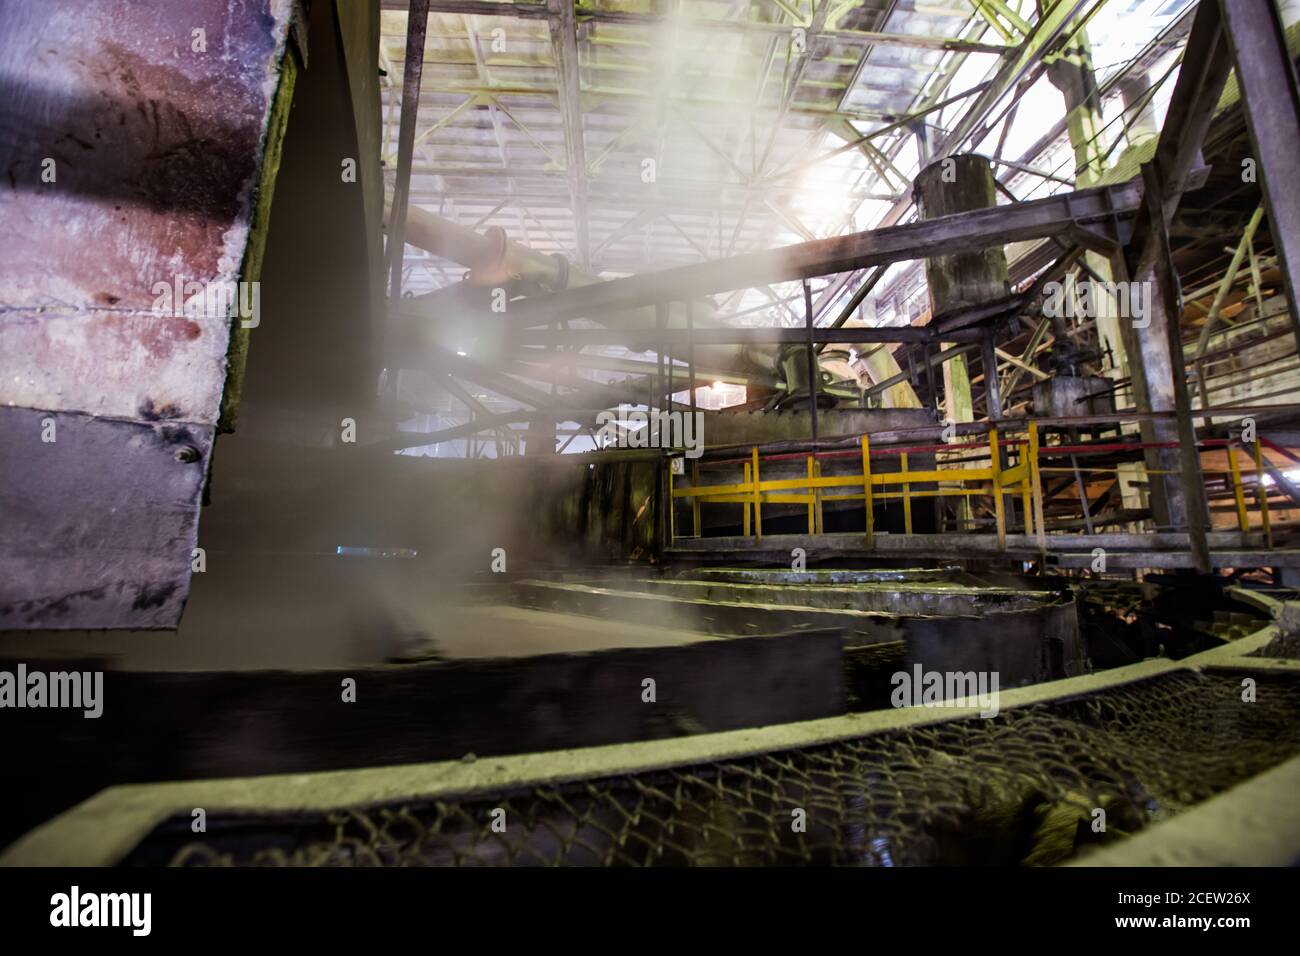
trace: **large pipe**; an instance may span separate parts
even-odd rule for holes
[[[405,242],[471,269],[468,284],[480,288],[521,283],[534,291],[554,292],[604,281],[569,263],[565,256],[542,253],[508,238],[503,230],[495,227],[481,233],[412,205],[407,212]],[[780,376],[782,370],[776,346],[702,345],[695,348],[696,364],[728,370],[742,376],[757,370]],[[654,307],[648,307],[606,314],[598,320],[608,327],[646,331],[645,344],[657,349],[654,335],[659,323]],[[453,291],[444,290],[413,298],[404,311],[426,317],[431,307],[447,304],[448,299],[463,295],[465,290],[452,286]],[[711,299],[703,298],[692,300],[693,322],[696,328],[718,327],[720,323]],[[665,322],[669,329],[684,329],[687,325],[685,302],[671,303]],[[385,222],[391,206],[392,194],[386,194]]]
[[[570,266],[566,257],[542,253],[509,239],[500,227],[490,227],[483,234],[415,206],[411,206],[407,213],[405,241],[438,256],[465,266],[472,271],[471,281],[478,285],[493,285],[513,280],[521,280],[532,283],[546,291],[560,291],[566,288],[591,284],[600,280],[578,268]],[[391,203],[391,193],[386,197],[385,220],[387,224]]]
[[[1007,259],[1002,244],[993,244],[977,251],[928,257],[925,267],[933,325],[942,321],[944,317],[1007,298],[1011,291]],[[987,157],[972,152],[943,158],[921,170],[914,183],[913,197],[923,221],[996,206],[997,195],[992,163]],[[990,419],[999,419],[1002,412],[993,335],[989,329],[983,338],[982,347],[987,413]],[[954,360],[964,365],[964,356]]]
[[[1011,292],[1007,261],[1002,244],[992,244],[978,251],[930,257],[926,261],[926,277],[930,295],[933,324],[951,313],[1007,298]],[[986,157],[971,153],[944,158],[922,169],[914,183],[913,197],[921,219],[927,220],[995,206],[997,195],[991,162]]]

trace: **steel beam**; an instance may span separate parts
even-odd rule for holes
[[[1158,444],[1177,443],[1177,449],[1148,452],[1147,468],[1162,475],[1152,483],[1153,508],[1157,521],[1188,528],[1197,565],[1204,572],[1210,568],[1205,529],[1207,514],[1183,361],[1178,288],[1167,232],[1187,184],[1232,66],[1217,2],[1206,0],[1197,9],[1180,72],[1153,160],[1142,167],[1147,196],[1136,220],[1125,263],[1130,279],[1149,288],[1149,327],[1141,331],[1124,324],[1135,395],[1142,411],[1177,412],[1174,421],[1154,421],[1142,427],[1144,442]]]
[[[557,329],[527,329],[516,332],[510,339],[520,346],[575,347],[610,345],[623,345],[654,350],[660,345],[682,350],[692,342],[697,346],[716,345],[804,345],[809,341],[808,331],[799,327],[765,328],[697,328],[690,337],[684,328],[669,328],[661,332],[644,328]],[[899,326],[895,327],[814,327],[811,336],[814,344],[852,344],[863,343],[928,342],[936,340],[934,332],[926,327]],[[978,330],[964,330],[944,335],[945,340],[968,341],[977,338]]]
[[[563,122],[567,168],[577,235],[577,246],[584,268],[591,269],[587,196],[587,178],[575,16],[573,0],[547,0],[548,22],[556,66],[558,98]]]
[[[428,15],[429,0],[410,0],[408,11],[408,26],[399,132],[398,159],[393,202],[389,220],[388,258],[390,275],[390,301],[400,303],[405,240],[405,232],[416,124],[417,120]]]
[[[932,159],[939,159],[958,151],[983,117],[995,107],[997,103],[1036,66],[1066,30],[1089,0],[1060,0],[1044,14],[1017,51],[1016,55],[1008,58],[980,97],[963,115],[956,125],[937,148]]]
[[[946,349],[938,353],[927,356],[924,361],[929,368],[945,366],[949,361],[960,357],[974,350],[977,346],[973,343]],[[910,380],[910,372],[900,372],[895,376],[868,387],[863,392],[863,398],[870,398],[887,391],[891,388]],[[960,419],[949,418],[954,422]]]
[[[547,86],[520,84],[503,84],[489,87],[477,82],[449,82],[425,85],[425,95],[507,97],[556,97],[556,89]],[[692,108],[713,115],[740,107],[759,115],[775,114],[780,105],[756,105],[750,98],[727,95],[710,91],[691,93],[673,92],[669,97],[675,106]],[[846,108],[839,111],[832,105],[821,107],[813,103],[801,101],[790,104],[789,113],[819,119],[836,116],[861,122],[894,122],[900,115],[894,112],[863,108]],[[586,100],[641,102],[651,99],[651,91],[640,87],[616,87],[592,84],[584,86],[583,93]],[[973,95],[982,87],[977,87],[961,95]]]
[[[783,281],[794,281],[927,256],[940,247],[950,254],[1065,233],[1077,225],[1116,230],[1119,242],[1127,240],[1125,225],[1138,209],[1141,185],[1133,182],[1060,194],[1036,200],[783,247],[777,249],[618,279],[512,304],[510,323],[518,329],[570,318],[599,317],[610,312],[652,305],[670,295],[675,300]]]
[[[788,36],[792,28],[806,23],[773,23],[750,20],[735,20],[701,17],[670,17],[662,12],[625,11],[575,4],[574,11],[577,20],[633,26],[655,26],[670,20],[683,28],[695,31],[707,30]],[[898,46],[920,49],[945,50],[972,53],[1005,53],[1010,48],[1005,45],[975,42],[938,36],[851,30],[833,30],[821,34],[842,43],[854,42],[876,46]],[[433,12],[527,19],[548,19],[550,13],[547,2],[515,3],[502,0],[431,0],[430,7]],[[403,0],[380,0],[383,9],[405,9]]]
[[[954,103],[981,93],[987,88],[988,83],[982,83],[962,92],[930,104],[900,117],[893,116],[887,125],[867,133],[851,137],[842,145],[811,158],[783,168],[763,178],[761,182],[767,185],[800,173],[812,166],[848,152],[862,149],[863,145],[874,139],[907,127],[917,121]],[[841,111],[826,115],[847,121],[851,116]]]
[[[1178,473],[1184,517],[1196,566],[1204,574],[1211,570],[1206,528],[1209,518],[1194,423],[1191,418],[1191,408],[1185,372],[1181,330],[1178,319],[1180,304],[1166,222],[1156,218],[1153,211],[1154,230],[1153,237],[1158,244],[1159,252],[1153,274],[1153,293],[1149,299],[1153,333],[1163,326],[1172,372],[1172,385],[1176,422]],[[1159,209],[1164,191],[1154,165],[1148,164],[1142,167],[1147,183],[1146,203],[1149,210]],[[1171,489],[1173,484],[1166,475],[1166,489]]]
[[[791,71],[787,60],[788,75],[783,86],[780,108],[771,128],[766,144],[756,164],[755,174],[758,178],[764,173],[769,155],[779,134],[807,67],[814,59],[820,35],[824,27],[833,0],[821,0],[808,24],[800,24],[806,31],[806,46]],[[782,25],[783,32],[790,33],[790,27]],[[793,53],[793,39],[789,50]]]
[[[1300,128],[1300,96],[1294,64],[1286,45],[1286,38],[1276,4],[1270,0],[1219,0],[1255,157],[1262,173],[1261,185],[1268,211],[1269,230],[1283,278],[1294,333],[1300,344],[1300,310],[1297,295],[1297,275],[1300,271],[1300,205],[1292,191],[1300,181],[1300,157],[1296,133]]]
[[[521,362],[539,366],[558,365],[577,368],[597,369],[637,376],[650,375],[654,369],[653,360],[626,358],[586,352],[557,352],[550,349],[520,346],[510,350],[507,356]],[[769,371],[741,371],[712,366],[701,366],[697,364],[695,368],[695,380],[706,384],[719,381],[734,384],[760,384],[769,388],[776,388],[777,380]],[[685,375],[689,378],[689,360],[687,368],[676,365],[673,373],[674,381]]]

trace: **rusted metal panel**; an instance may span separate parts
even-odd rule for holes
[[[0,232],[8,261],[0,279],[0,403],[137,418],[142,404],[169,410],[172,419],[214,423],[223,387],[230,321],[225,314],[157,315],[161,284],[238,281],[260,166],[262,135],[275,90],[290,6],[289,0],[210,0],[181,4],[157,0],[50,0],[40,3],[9,3],[0,8]]]
[[[22,0],[0,4],[0,240],[6,263],[0,274],[0,407],[8,406],[0,420],[0,502],[0,627],[156,627],[176,625],[185,598],[202,481],[226,383],[239,280],[249,277],[250,222],[260,193],[267,189],[268,118],[277,95],[294,0]],[[195,461],[154,460],[148,450],[178,434],[194,436]],[[27,415],[57,422],[59,439],[43,444]],[[243,289],[246,306],[257,300],[251,288]],[[183,464],[184,482],[170,474]]]
[[[211,424],[225,373],[227,334],[215,320],[192,316],[162,316],[97,310],[79,313],[22,310],[6,313],[0,321],[0,397],[5,404],[38,409],[70,409],[95,415],[146,420],[153,417]]]
[[[158,628],[175,626],[188,593],[193,549],[196,543],[200,494],[212,441],[213,427],[179,422],[134,423],[82,415],[0,407],[0,620],[0,629],[93,628],[119,627]]]

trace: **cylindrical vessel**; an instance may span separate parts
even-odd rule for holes
[[[932,309],[932,321],[961,310],[1005,298],[1011,293],[1006,256],[1002,246],[994,245],[977,252],[935,256],[927,259],[926,270]],[[924,168],[915,179],[913,196],[921,218],[926,220],[996,206],[996,194],[992,165],[986,157],[971,153],[943,158]]]

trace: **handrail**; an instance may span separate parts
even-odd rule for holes
[[[911,500],[918,498],[959,496],[992,498],[999,550],[1005,550],[1007,530],[1006,495],[1019,500],[1025,535],[1033,535],[1041,553],[1047,551],[1042,480],[1043,473],[1110,473],[1114,468],[1080,468],[1075,460],[1069,468],[1043,468],[1042,460],[1175,446],[1171,443],[1133,441],[1043,446],[1040,441],[1039,424],[1054,419],[1017,420],[986,424],[987,441],[877,447],[875,435],[865,434],[838,441],[835,448],[788,451],[785,441],[766,453],[760,444],[748,445],[745,456],[692,461],[690,484],[682,488],[669,469],[670,535],[677,539],[676,503],[690,502],[693,536],[702,537],[701,507],[741,504],[744,535],[758,540],[762,535],[763,504],[799,504],[806,505],[808,534],[824,533],[823,508],[826,502],[862,501],[866,515],[864,535],[869,548],[875,537],[875,505],[883,501],[902,500],[905,533],[912,534]],[[1238,528],[1244,533],[1252,529],[1240,453],[1248,457],[1246,468],[1254,473],[1255,511],[1270,547],[1272,538],[1262,445],[1274,445],[1261,435],[1258,441],[1246,446],[1238,439],[1207,438],[1197,442],[1198,449],[1225,449],[1228,471],[1202,471],[1207,478],[1227,479],[1232,490]],[[980,451],[962,461],[988,461],[980,467],[910,468],[909,453]],[[763,469],[775,463],[805,461],[804,473],[793,477],[763,478]],[[700,484],[700,470],[739,467],[739,480],[717,484]],[[823,461],[858,459],[861,467],[839,474],[823,474]],[[872,470],[872,460],[897,456],[898,471]],[[1025,437],[1009,438],[999,431],[999,426],[1023,429]],[[1000,452],[1011,451],[1015,461],[1003,468],[1000,459]]]
[[[889,429],[872,433],[872,445],[895,444],[912,439],[941,439],[945,431],[955,436],[985,435],[990,427],[1012,431],[1025,428],[1029,421],[1035,421],[1040,429],[1047,426],[1064,428],[1149,421],[1176,420],[1175,411],[1152,412],[1120,411],[1111,413],[1079,416],[1048,416],[1029,419],[1023,417],[958,423],[940,423]],[[1300,413],[1300,404],[1275,404],[1269,405],[1215,407],[1191,410],[1192,419],[1214,419],[1256,417],[1286,413],[1293,415]],[[787,452],[856,450],[860,436],[855,433],[817,439],[796,439],[767,443],[770,448]],[[705,448],[700,461],[705,461],[738,453],[747,455],[753,443],[739,443]]]

